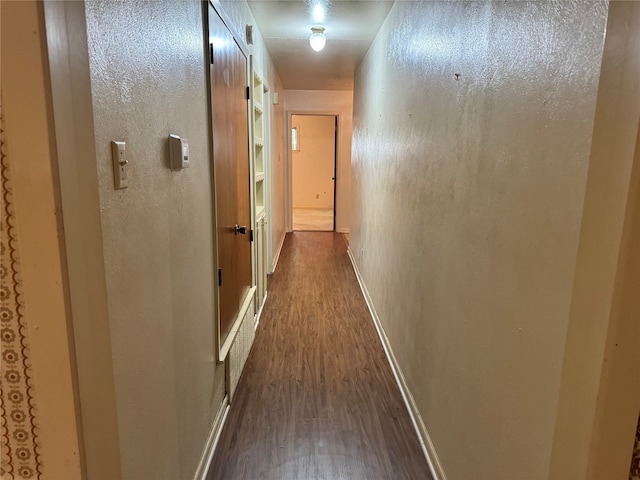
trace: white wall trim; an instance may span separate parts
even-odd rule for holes
[[[256,331],[258,327],[263,310],[267,300],[268,292],[265,292],[265,294],[264,299],[263,299],[257,314],[256,314],[255,318],[254,331]]]
[[[273,260],[269,274],[273,274],[275,272],[279,259],[282,250],[286,237],[286,229],[283,233],[283,234],[279,243],[279,246],[274,259]]]
[[[337,223],[339,212],[342,216],[343,202],[339,187],[342,181],[341,174],[338,169],[345,161],[341,153],[343,141],[342,137],[344,128],[343,124],[344,118],[344,112],[339,110],[289,109],[285,111],[287,144],[286,147],[286,159],[285,168],[286,174],[285,197],[285,230],[288,232],[293,232],[293,182],[292,174],[293,170],[293,157],[291,147],[291,139],[292,117],[301,115],[312,116],[333,116],[337,118],[337,130],[335,138],[335,142],[334,175],[336,179],[334,183],[334,212],[336,223],[336,231],[345,227],[339,227]]]
[[[367,289],[365,285],[350,248],[348,248],[347,252],[374,324],[381,341],[392,371],[401,393],[412,422],[431,472],[435,480],[448,480],[437,455],[435,448],[431,440],[421,415],[418,409],[413,396],[407,384],[403,373],[396,359],[387,336],[382,326]]]
[[[213,422],[211,431],[204,448],[203,453],[194,477],[194,480],[205,480],[219,439],[229,411],[229,396],[225,395],[224,399]]]
[[[348,234],[350,233],[350,229],[348,228],[341,228],[336,230],[338,234],[339,233]]]

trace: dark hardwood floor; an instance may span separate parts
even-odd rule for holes
[[[427,463],[353,272],[342,235],[331,232],[298,232],[287,235],[276,273],[270,278],[268,297],[254,344],[239,384],[209,470],[208,480],[255,479],[301,480],[315,479],[432,479]]]

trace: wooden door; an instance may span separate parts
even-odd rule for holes
[[[209,33],[214,172],[219,276],[219,350],[225,342],[238,315],[241,305],[252,286],[250,228],[250,190],[247,82],[247,58],[213,8],[209,4]]]

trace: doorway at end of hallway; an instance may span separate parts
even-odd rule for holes
[[[293,231],[333,231],[335,227],[335,191],[337,116],[333,115],[292,115],[292,140],[291,147],[292,169],[292,203]]]

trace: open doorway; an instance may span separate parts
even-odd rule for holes
[[[292,205],[293,231],[335,231],[335,187],[337,115],[292,115],[291,149],[292,167]]]

